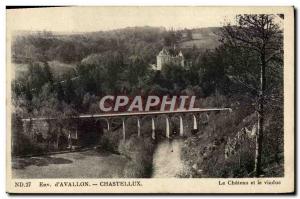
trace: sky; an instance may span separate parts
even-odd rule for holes
[[[177,29],[190,28],[213,27],[223,26],[222,25],[225,21],[233,21],[235,14],[232,13],[232,9],[220,9],[216,7],[139,7],[78,7],[44,8],[23,9],[11,10],[7,10],[7,24],[14,30],[50,31],[65,32],[87,32],[116,29],[128,27],[143,26],[147,26],[164,27],[168,29],[172,28]]]

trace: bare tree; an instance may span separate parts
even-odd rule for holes
[[[282,63],[283,51],[282,38],[282,32],[280,24],[283,17],[282,15],[273,15],[259,14],[261,15],[240,15],[236,16],[236,24],[227,24],[223,27],[221,36],[225,46],[240,50],[248,53],[254,56],[259,70],[254,72],[260,76],[256,76],[256,85],[250,85],[248,81],[238,76],[235,77],[238,82],[254,90],[257,95],[257,105],[258,127],[256,135],[255,163],[254,170],[255,176],[260,176],[262,173],[262,154],[263,140],[264,112],[264,107],[267,90],[267,79],[266,70],[272,67],[276,67],[276,63]]]

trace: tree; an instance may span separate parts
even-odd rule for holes
[[[53,75],[51,71],[51,69],[48,63],[48,62],[45,61],[44,64],[44,69],[43,67],[44,72],[45,80],[51,83],[52,85],[54,80],[54,79]]]
[[[186,28],[187,37],[186,35],[187,39],[188,40],[193,40],[192,31],[193,30],[187,29]]]
[[[64,101],[69,104],[75,102],[76,102],[76,96],[74,84],[69,76],[68,79],[66,81],[65,87],[65,91],[64,93],[65,99]]]
[[[127,69],[126,78],[130,85],[131,89],[139,89],[144,86],[146,77],[149,72],[149,64],[147,64],[141,56],[137,56],[133,55],[129,57],[129,63]]]
[[[224,62],[225,60],[224,51],[223,47],[221,47],[212,52],[208,51],[204,53],[201,57],[201,58],[197,64],[198,70],[198,74],[193,74],[198,76],[198,80],[202,88],[205,95],[208,96],[214,93],[221,92],[226,94],[229,86],[228,83],[228,79],[225,74],[225,68],[226,62]]]
[[[167,46],[172,47],[178,43],[178,40],[179,42],[182,36],[180,32],[178,31],[174,31],[172,28],[171,30],[165,33],[164,40],[164,45]]]
[[[221,37],[224,45],[230,48],[241,50],[244,53],[251,54],[255,58],[258,65],[258,71],[255,71],[259,76],[258,80],[255,76],[251,76],[253,80],[258,83],[258,88],[252,85],[244,78],[239,78],[242,76],[232,76],[239,82],[256,91],[257,97],[257,106],[258,128],[256,136],[256,146],[255,159],[254,172],[256,176],[260,176],[262,173],[262,157],[263,137],[264,115],[265,111],[264,106],[266,99],[267,77],[266,72],[269,68],[278,66],[275,63],[282,63],[283,50],[282,39],[282,31],[280,25],[276,20],[281,20],[281,18],[276,15],[268,15],[263,14],[259,15],[236,15],[236,25],[228,24],[223,27]],[[245,74],[249,77],[249,73]]]
[[[164,78],[170,82],[174,90],[180,90],[184,88],[187,84],[186,72],[184,68],[180,65],[176,64],[167,64],[163,66],[162,73],[164,76]]]

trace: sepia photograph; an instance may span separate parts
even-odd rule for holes
[[[126,192],[176,193],[199,192],[277,192],[274,187],[282,187],[283,192],[294,190],[294,73],[293,7],[191,7],[56,7],[7,9],[7,170],[8,192],[43,192],[42,180],[50,180],[46,192],[68,192],[75,187],[81,192],[102,192],[101,187],[125,186]],[[197,183],[212,182],[211,188],[188,187],[188,183]],[[115,187],[115,191],[104,192],[122,192]],[[177,182],[171,190],[173,180]],[[222,184],[228,189],[222,191]]]

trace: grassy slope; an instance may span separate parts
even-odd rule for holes
[[[196,29],[192,30],[192,40],[187,40],[189,41],[184,40],[184,41],[180,43],[180,48],[192,48],[193,46],[197,46],[196,47],[204,50],[209,49],[213,49],[217,47],[218,47],[219,43],[218,33],[219,29],[217,28],[212,27],[210,28],[206,28]]]
[[[52,60],[54,61],[49,61],[48,63],[50,67],[52,72],[53,72],[55,77],[59,77],[58,78],[62,76],[69,71],[73,70],[75,67],[75,65],[73,64],[69,64],[58,62],[60,61]],[[21,64],[13,63],[13,64],[15,68],[15,77],[16,79],[25,75],[25,74],[28,70],[29,64]]]
[[[191,136],[187,138],[182,149],[182,158],[186,166],[186,171],[179,176],[183,177],[193,177],[197,178],[206,177],[243,177],[252,176],[253,167],[254,165],[255,143],[255,138],[248,136],[248,134],[237,136],[238,132],[245,127],[251,130],[251,128],[257,120],[253,107],[243,105],[242,103],[232,106],[233,112],[229,114],[227,113],[218,113],[210,115],[210,120],[207,124],[200,126],[200,130],[197,135]],[[264,176],[283,176],[283,163],[282,150],[283,152],[282,137],[283,133],[280,129],[282,124],[280,121],[279,116],[272,112],[266,112],[266,122],[264,128],[263,164]],[[237,144],[233,145],[233,150],[226,159],[225,155],[225,148],[228,147],[229,140],[237,139]],[[225,104],[234,100],[232,99],[223,99],[221,104]],[[216,102],[216,99],[212,98],[208,101]],[[275,154],[277,154],[277,159]]]

